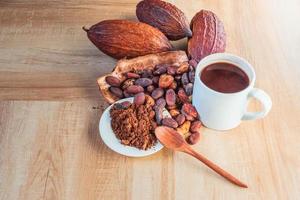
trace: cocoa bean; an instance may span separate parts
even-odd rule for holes
[[[159,76],[154,76],[152,79],[153,84],[158,85],[159,81]]]
[[[111,86],[109,89],[110,92],[114,95],[119,98],[123,98],[123,93],[121,89],[120,88]]]
[[[162,88],[168,88],[172,83],[174,79],[173,76],[165,74],[164,74],[160,76],[159,81],[159,87]]]
[[[191,59],[193,60],[189,60],[189,62],[188,62],[190,66],[192,66],[195,70],[196,68],[198,63],[196,62],[198,61]]]
[[[135,85],[138,85],[142,87],[146,87],[152,84],[152,80],[148,78],[140,78],[135,81]]]
[[[181,78],[181,82],[183,86],[184,86],[189,83],[188,74],[187,73],[183,73]]]
[[[163,118],[163,108],[156,106],[154,108],[156,120],[156,123],[160,125]]]
[[[188,73],[188,78],[191,83],[194,83],[195,77],[195,71],[194,70],[190,70]]]
[[[160,88],[156,88],[156,90],[155,88],[151,94],[151,96],[155,99],[157,99],[163,96],[164,94],[164,90]]]
[[[200,133],[198,132],[194,133],[192,133],[187,139],[186,141],[191,145],[193,145],[197,143],[200,139]]]
[[[173,81],[171,85],[170,84],[169,88],[175,90],[177,89],[177,82],[175,81]]]
[[[168,89],[166,92],[166,97],[165,95],[166,102],[168,106],[172,106],[175,105],[176,101],[176,95],[174,90],[172,89]]]
[[[185,103],[189,102],[189,99],[186,93],[183,88],[180,88],[178,91],[178,97],[181,102],[181,103]]]
[[[167,126],[173,128],[177,128],[178,127],[178,123],[172,118],[164,118],[162,121],[162,125]]]
[[[177,107],[177,105],[175,104],[173,105],[168,105],[167,108],[169,110],[176,109]]]
[[[197,111],[193,105],[189,103],[184,103],[184,105],[183,105],[181,110],[182,114],[184,114],[186,117],[189,116],[196,118],[197,118],[198,114]]]
[[[192,123],[190,129],[190,130],[192,133],[195,132],[200,132],[200,129],[202,125],[200,121],[198,120],[193,122]]]
[[[126,97],[127,98],[132,96],[133,95],[129,94],[126,90],[124,91],[123,92],[124,97]]]
[[[177,75],[173,78],[177,81],[180,81],[181,79],[181,75]]]
[[[147,90],[149,93],[153,93],[151,92],[156,88],[152,85],[148,85],[150,86],[147,86]]]
[[[176,73],[176,67],[174,66],[171,66],[167,67],[167,73],[170,75],[175,75]]]
[[[145,95],[145,104],[152,107],[153,106],[155,105],[155,101],[154,100],[151,96],[147,95]]]
[[[144,91],[144,88],[140,86],[136,85],[133,85],[129,86],[126,90],[128,93],[135,94],[139,93]]]
[[[169,112],[172,117],[175,117],[180,114],[180,111],[177,109],[171,109]]]
[[[164,108],[166,106],[166,102],[164,98],[160,98],[158,99],[157,99],[155,104],[156,104],[157,107]]]
[[[152,78],[153,77],[152,70],[150,69],[146,69],[142,72],[142,76],[141,74],[142,78]]]
[[[193,91],[193,84],[191,83],[186,84],[188,85],[184,85],[184,89],[186,93],[188,96],[192,95]]]
[[[153,111],[150,111],[149,116],[150,119],[153,119],[155,116],[155,111],[151,110]]]
[[[177,114],[176,120],[179,126],[182,125],[185,121],[185,116],[183,114],[179,114],[178,116]]]
[[[167,72],[167,68],[164,66],[162,66],[160,67],[153,72],[153,75],[158,75],[165,74]]]
[[[126,90],[129,86],[134,85],[134,83],[135,79],[132,78],[130,79],[125,80],[122,84],[122,87],[120,87],[124,90]]]
[[[111,86],[119,87],[121,83],[121,82],[117,77],[111,76],[107,76],[106,75],[105,80],[107,83],[108,84]]]
[[[133,99],[134,104],[139,105],[143,105],[145,102],[145,94],[142,92],[139,93],[134,96],[134,101]]]
[[[126,75],[127,78],[136,78],[134,79],[140,78],[140,75],[136,73],[131,72],[127,72]]]
[[[189,67],[189,64],[186,62],[184,62],[177,68],[176,73],[178,74],[182,74],[188,71]]]

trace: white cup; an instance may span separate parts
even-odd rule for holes
[[[269,112],[272,106],[272,102],[268,94],[266,94],[263,90],[255,88],[254,87],[256,76],[253,67],[244,59],[234,55],[225,53],[218,53],[207,56],[198,63],[195,75],[195,81],[193,91],[193,97],[192,101],[200,116],[201,121],[206,127],[217,130],[226,130],[234,128],[240,124],[242,120],[252,120],[262,118]],[[224,93],[218,92],[209,88],[201,81],[200,76],[203,69],[207,66],[214,63],[218,63],[220,62],[224,62],[233,64],[243,70],[249,76],[249,86],[241,91],[234,93]],[[261,102],[263,106],[263,110],[259,112],[247,112],[247,108],[248,102],[251,98],[255,98]]]

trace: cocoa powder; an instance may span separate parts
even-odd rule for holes
[[[111,121],[111,125],[114,132],[116,136],[120,140],[122,144],[135,147],[139,149],[146,150],[152,147],[157,141],[154,132],[156,125],[154,121],[154,116],[152,106],[149,106],[146,102],[146,105],[141,105],[131,104],[125,107],[117,103],[112,108],[110,111]]]

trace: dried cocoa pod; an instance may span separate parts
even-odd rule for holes
[[[150,93],[152,93],[155,88],[153,85],[149,85],[148,87],[147,85],[147,91]]]
[[[181,87],[178,91],[178,96],[179,100],[183,103],[185,103],[189,102],[189,98],[186,93],[184,89],[182,88]]]
[[[166,106],[166,102],[164,98],[161,98],[157,99],[155,105],[156,103],[157,108],[158,107],[164,108]]]
[[[197,143],[200,139],[200,134],[201,133],[198,132],[194,133],[190,134],[190,136],[185,140],[191,145],[193,145]]]
[[[188,73],[188,78],[191,83],[194,83],[195,77],[195,71],[194,70],[190,70]]]
[[[177,128],[178,127],[178,123],[172,118],[165,118],[163,119],[162,120],[162,125],[167,126],[173,128]]]
[[[132,85],[130,86],[125,90],[129,93],[132,94],[136,94],[142,92],[144,92],[144,88],[140,86],[136,85]]]
[[[159,0],[145,0],[138,3],[136,9],[136,14],[139,21],[146,23],[161,30],[170,40],[177,40],[181,39],[185,37],[191,37],[192,33],[189,27],[189,24],[187,19],[183,12],[175,6],[167,2]]]
[[[190,129],[190,130],[192,133],[195,132],[200,132],[200,127],[201,129],[202,123],[198,120],[193,122],[192,123]]]
[[[185,121],[185,116],[183,114],[179,114],[178,116],[177,114],[176,120],[179,126],[182,125]]]
[[[131,78],[136,78],[134,79],[140,78],[140,75],[136,73],[131,72],[128,72],[127,71],[126,76],[128,79]]]
[[[186,93],[188,96],[192,95],[193,91],[193,84],[192,83],[188,83],[188,84],[184,86],[184,89]]]
[[[174,79],[174,77],[170,75],[166,74],[164,74],[160,76],[159,80],[159,84],[158,84],[160,88],[168,88],[172,83]]]
[[[156,88],[156,90],[155,88],[151,94],[151,96],[155,99],[157,99],[163,96],[164,94],[164,90],[160,88]]]
[[[188,49],[187,51],[190,58],[198,62],[203,58],[208,55],[215,53],[225,52],[226,42],[226,36],[223,23],[220,20],[212,11],[202,10],[196,14],[193,18],[191,22],[191,27],[193,35],[188,41]]]
[[[171,75],[175,75],[176,73],[176,67],[174,66],[168,66],[167,69],[167,74]]]
[[[167,70],[166,66],[161,66],[152,73],[155,75],[159,75],[163,74],[167,72]]]
[[[111,76],[107,76],[106,75],[105,80],[107,83],[108,84],[111,86],[119,87],[121,83],[121,82],[117,77]]]
[[[169,89],[166,91],[165,100],[166,98],[166,102],[168,106],[172,106],[175,105],[176,101],[176,95],[174,90],[173,89]]]
[[[178,74],[182,74],[188,71],[189,67],[189,66],[188,62],[184,62],[177,68],[176,73]]]
[[[117,87],[111,86],[110,88],[109,86],[109,91],[117,97],[119,98],[123,98],[123,93],[121,89]]]
[[[183,86],[184,86],[189,83],[188,74],[187,73],[183,73],[181,78],[181,82]]]
[[[196,60],[192,59],[188,61],[189,65],[193,67],[195,70],[197,66],[197,64],[198,64]]]
[[[127,90],[125,89],[132,85],[134,85],[135,79],[131,78],[132,79],[128,79],[124,81],[123,80],[122,87],[120,87],[124,90]]]
[[[114,58],[119,59],[126,57],[129,58],[145,55],[152,53],[164,52],[172,49],[172,46],[164,34],[157,29],[149,25],[144,23],[131,21],[127,20],[104,20],[94,25],[89,29],[83,28],[87,33],[87,35],[91,42],[100,50],[106,54]]]
[[[155,101],[154,100],[151,96],[147,95],[145,95],[145,104],[152,107],[153,106],[155,105]]]
[[[185,115],[186,117],[190,116],[194,118],[197,118],[198,114],[197,111],[193,105],[189,103],[184,103],[183,107],[182,105],[181,113]]]
[[[146,87],[152,84],[152,80],[148,78],[140,78],[135,81],[135,85],[138,85],[142,87]]]
[[[180,114],[180,111],[177,109],[173,109],[169,110],[170,115],[173,117],[175,117]]]
[[[139,93],[134,96],[134,101],[133,99],[134,104],[139,105],[143,105],[145,102],[145,94],[142,92]]]
[[[171,85],[170,84],[169,88],[175,90],[177,89],[177,82],[175,81],[173,81]]]

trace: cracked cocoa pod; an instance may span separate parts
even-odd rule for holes
[[[126,57],[129,58],[145,55],[152,53],[164,52],[172,49],[172,46],[166,37],[162,32],[155,28],[149,25],[144,23],[131,21],[127,20],[104,20],[92,26],[88,29],[84,27],[83,28],[87,33],[87,35],[91,42],[100,50],[104,53],[114,58],[118,59]]]
[[[175,6],[167,2],[159,0],[145,0],[137,3],[136,13],[137,17],[140,21],[148,24],[159,29],[161,31],[171,40],[177,40],[181,39],[185,37],[191,37],[192,33],[190,29],[188,21],[184,13]]]
[[[187,51],[190,58],[198,62],[203,58],[208,55],[215,53],[224,52],[226,45],[226,36],[223,23],[220,20],[212,11],[202,10],[196,14],[193,18],[191,22],[191,27],[193,35],[188,41],[188,47]]]

